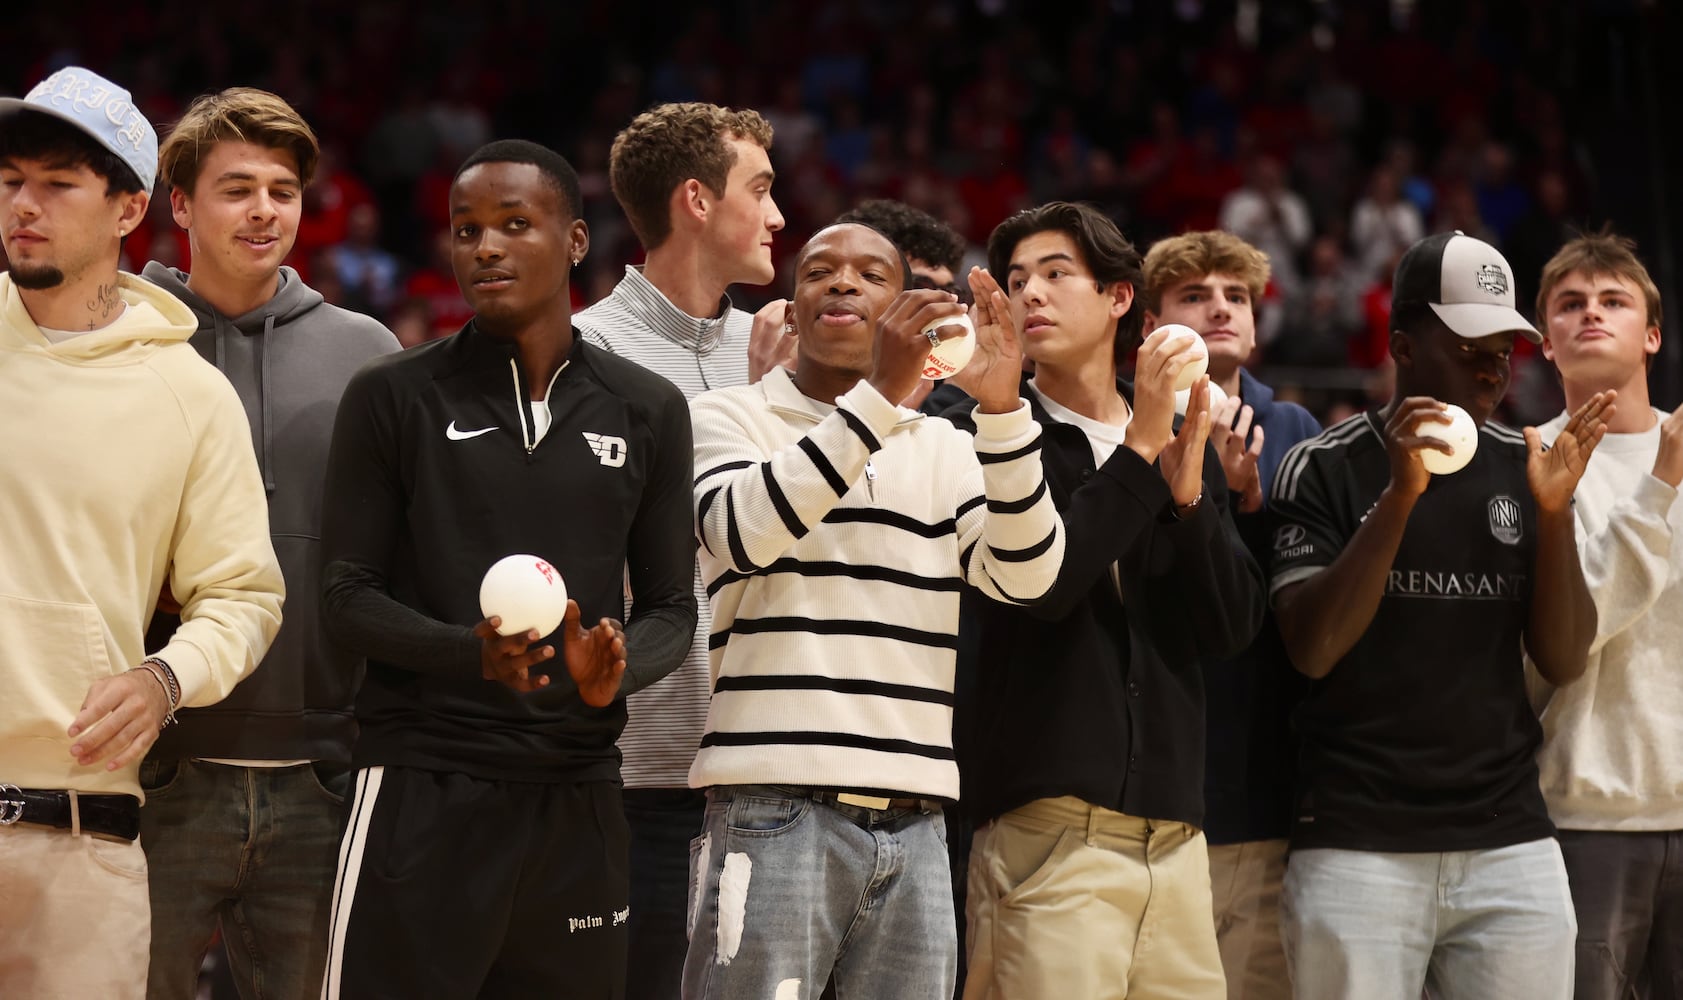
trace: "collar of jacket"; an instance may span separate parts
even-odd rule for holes
[[[693,317],[677,307],[654,285],[647,279],[641,267],[627,264],[624,277],[615,287],[609,296],[623,309],[661,337],[701,356],[708,356],[723,340],[725,323],[734,308],[728,294],[721,298],[717,314],[710,318]]]
[[[773,368],[763,376],[758,384],[770,408],[775,412],[816,424],[828,416],[833,407],[826,408],[824,404],[805,395],[795,385],[787,369],[779,366]],[[924,419],[924,414],[898,406],[899,413],[895,431]]]

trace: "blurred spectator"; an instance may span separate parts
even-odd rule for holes
[[[801,104],[801,85],[798,79],[786,78],[778,82],[776,102],[771,108],[763,110],[762,115],[774,126],[774,163],[799,159],[811,144],[821,138],[824,129],[820,120]]]
[[[345,307],[377,317],[384,317],[396,303],[400,266],[395,256],[378,246],[380,224],[378,211],[372,203],[355,206],[350,212],[345,242],[328,250],[328,258],[346,296]]]
[[[1220,212],[1220,227],[1243,239],[1268,255],[1274,278],[1286,296],[1293,296],[1302,284],[1298,258],[1313,236],[1312,224],[1306,200],[1286,186],[1283,168],[1273,154],[1261,153],[1251,158],[1247,171],[1247,184],[1225,196]]]
[[[1477,197],[1471,184],[1460,179],[1445,183],[1439,192],[1438,211],[1432,222],[1432,232],[1458,231],[1492,244],[1497,244],[1496,234],[1485,222],[1480,213]]]
[[[366,186],[346,169],[341,149],[332,142],[323,142],[315,178],[303,194],[304,206],[297,239],[290,260],[308,284],[319,289],[319,277],[313,265],[319,252],[342,243],[348,234],[350,213],[356,206],[369,204],[373,199]]]
[[[1240,186],[1242,179],[1237,167],[1221,153],[1215,129],[1205,126],[1194,131],[1191,142],[1184,147],[1187,155],[1176,163],[1164,187],[1164,194],[1173,211],[1171,216],[1173,231],[1217,229],[1222,203],[1228,194]]]
[[[469,65],[452,68],[445,74],[442,93],[427,106],[426,115],[431,131],[437,139],[441,157],[453,167],[493,137],[490,118],[475,99],[484,97],[475,90],[475,82]]]
[[[1346,258],[1338,241],[1329,236],[1315,238],[1310,250],[1308,273],[1299,291],[1287,301],[1284,329],[1268,351],[1269,363],[1317,366],[1340,366],[1348,363],[1351,341],[1362,329],[1362,295],[1365,285],[1356,267]]]
[[[1345,226],[1346,210],[1360,171],[1356,152],[1346,133],[1331,117],[1319,110],[1310,115],[1309,134],[1294,152],[1292,163],[1300,191],[1304,193],[1316,222],[1323,228],[1332,225]]]
[[[1362,270],[1370,280],[1388,280],[1394,258],[1425,234],[1420,214],[1413,204],[1401,197],[1398,176],[1388,164],[1373,169],[1365,196],[1357,202],[1351,215],[1350,238]]]
[[[1496,244],[1504,247],[1509,233],[1514,225],[1530,210],[1530,197],[1514,177],[1512,152],[1505,144],[1493,141],[1485,145],[1483,168],[1475,191],[1479,216],[1497,237]]]
[[[1535,187],[1535,203],[1528,213],[1516,223],[1506,242],[1505,252],[1515,274],[1517,308],[1528,317],[1533,314],[1542,266],[1573,236],[1573,215],[1567,181],[1557,171],[1547,170],[1538,175]]]
[[[404,349],[413,347],[439,336],[436,325],[425,301],[420,299],[407,299],[390,314],[388,321],[392,331]]]
[[[1415,206],[1423,219],[1431,217],[1435,207],[1436,191],[1431,181],[1419,173],[1416,146],[1407,139],[1397,138],[1390,141],[1386,149],[1384,160],[1398,179],[1400,189],[1404,197]]]
[[[424,340],[453,334],[463,327],[472,316],[472,311],[463,298],[452,269],[450,257],[453,234],[447,227],[437,231],[430,242],[431,254],[427,264],[412,271],[404,285],[403,296],[406,307],[418,303],[425,308],[425,313],[431,326]]]

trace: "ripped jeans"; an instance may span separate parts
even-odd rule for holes
[[[838,1000],[922,1000],[953,995],[957,947],[944,817],[939,803],[879,810],[815,800],[806,788],[754,785],[711,788],[702,835],[692,842],[688,921],[690,942],[683,977],[683,1000],[816,1000],[833,974]]]

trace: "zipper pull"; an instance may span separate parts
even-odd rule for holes
[[[875,489],[875,484],[877,477],[874,465],[868,459],[865,468],[865,474],[867,481],[868,496],[872,503],[876,502]]]

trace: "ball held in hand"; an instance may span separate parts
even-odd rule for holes
[[[1226,392],[1213,381],[1208,384],[1208,406],[1210,411],[1213,415],[1217,408],[1228,399]],[[1189,386],[1175,391],[1175,411],[1177,416],[1184,416],[1190,403],[1191,388]]]
[[[1181,324],[1168,324],[1158,329],[1167,331],[1166,341],[1173,340],[1185,335],[1192,335],[1192,342],[1188,349],[1194,352],[1194,356],[1179,372],[1173,386],[1176,391],[1189,389],[1198,378],[1208,371],[1208,351],[1202,337],[1191,327]]]
[[[1452,423],[1446,424],[1430,421],[1422,421],[1416,424],[1416,434],[1440,440],[1450,445],[1454,452],[1450,455],[1434,449],[1421,449],[1418,453],[1426,470],[1432,474],[1441,475],[1457,472],[1468,464],[1476,452],[1478,440],[1478,429],[1469,414],[1456,404],[1446,404],[1446,412]]]
[[[923,378],[935,380],[949,378],[961,371],[968,364],[974,353],[976,342],[975,329],[967,313],[954,316],[944,317],[929,325],[923,332],[926,337],[943,327],[955,325],[963,327],[966,331],[963,335],[942,340],[932,347],[921,373]]]
[[[480,586],[480,609],[485,618],[498,617],[502,620],[497,633],[507,636],[534,630],[542,637],[553,633],[564,618],[568,597],[566,587],[558,570],[546,560],[531,554],[516,554],[499,559],[486,573]]]

